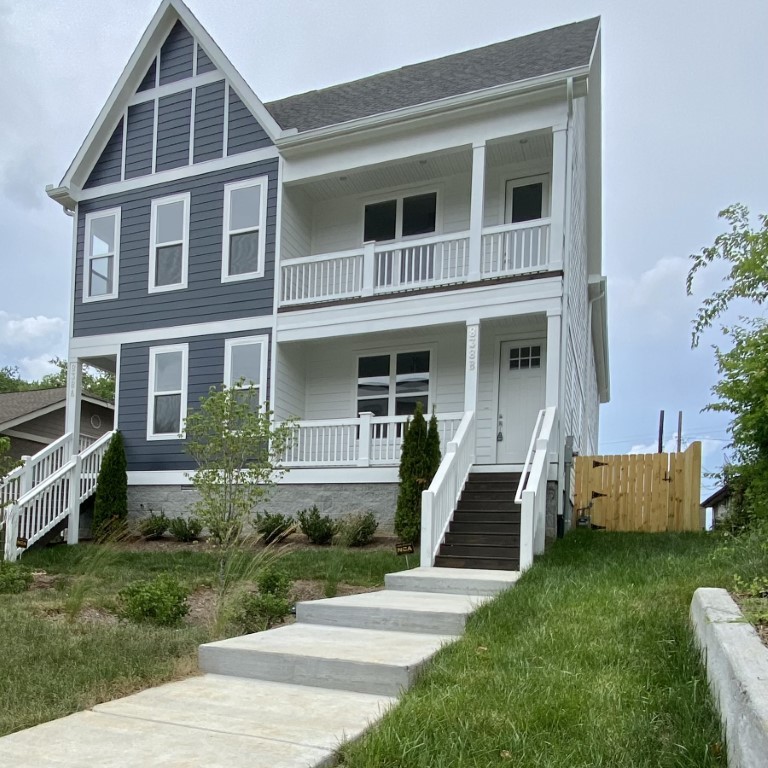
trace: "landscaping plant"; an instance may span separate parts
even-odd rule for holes
[[[140,535],[144,538],[150,540],[161,538],[169,528],[170,522],[162,510],[156,515],[153,511],[146,517],[140,520],[138,525]]]
[[[25,566],[17,563],[13,563],[2,560],[0,562],[0,594],[12,594],[24,592],[28,589],[33,580],[31,570]]]
[[[162,626],[176,626],[188,612],[188,589],[171,573],[163,573],[153,579],[135,582],[122,589],[118,594],[121,604],[120,614],[124,617],[138,623],[146,622]]]
[[[331,543],[335,532],[336,527],[330,516],[326,515],[321,515],[318,507],[315,505],[308,510],[306,509],[297,512],[297,519],[301,532],[308,538],[311,543],[321,545],[327,545]]]
[[[98,478],[98,483],[94,501],[93,522],[93,534],[99,541],[120,534],[124,531],[128,514],[127,501],[127,464],[123,439],[119,431],[114,434],[104,455]]]
[[[402,444],[399,472],[400,483],[394,524],[395,532],[403,542],[418,544],[421,530],[421,494],[429,485],[432,479],[434,459],[430,457],[428,442],[428,427],[423,415],[422,404],[418,401],[413,417],[406,423]]]
[[[168,529],[172,536],[179,541],[184,542],[190,542],[199,539],[203,527],[201,521],[196,517],[192,516],[188,518],[182,517],[172,518],[169,522]]]
[[[338,522],[338,539],[340,544],[347,547],[362,547],[369,543],[372,539],[378,527],[378,523],[373,513],[369,511],[364,513],[352,513],[345,516]]]
[[[262,536],[265,543],[268,544],[282,540],[291,534],[294,528],[294,522],[289,516],[278,513],[265,513],[257,513],[254,517],[254,526],[257,532]]]
[[[268,405],[259,405],[259,390],[254,387],[243,387],[240,381],[236,387],[211,388],[198,407],[186,418],[187,451],[196,461],[198,469],[189,476],[201,499],[195,506],[195,512],[217,543],[226,548],[236,545],[241,538],[255,508],[281,473],[279,462],[292,438],[293,428],[290,422],[274,425]]]
[[[288,598],[291,582],[287,574],[272,565],[267,565],[259,571],[256,578],[258,593],[242,591],[233,598],[230,608],[230,620],[242,633],[250,633],[267,630],[284,619],[290,612],[290,603]]]

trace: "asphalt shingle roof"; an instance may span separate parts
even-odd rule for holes
[[[265,105],[283,129],[296,128],[300,132],[341,123],[364,117],[571,69],[589,64],[599,24],[597,17],[479,48],[408,66],[347,83],[282,99]]]
[[[66,387],[6,393],[0,393],[0,425],[24,416],[34,413],[39,410],[58,403],[64,403],[66,399]]]

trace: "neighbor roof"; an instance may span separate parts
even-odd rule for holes
[[[412,65],[343,84],[286,98],[264,105],[283,129],[294,128],[301,132],[437,100],[569,70],[589,65],[600,22],[597,17],[479,48]]]
[[[42,409],[47,408],[60,402],[64,403],[66,399],[66,387],[5,393],[0,394],[0,425],[34,413]]]

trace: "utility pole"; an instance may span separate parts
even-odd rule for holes
[[[658,453],[663,453],[663,441],[664,419],[664,410],[661,410],[660,413],[659,425],[658,444]]]
[[[680,453],[682,445],[682,430],[683,412],[679,410],[678,415],[677,442],[677,452]]]

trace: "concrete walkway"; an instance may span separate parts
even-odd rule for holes
[[[265,632],[202,645],[199,654],[202,676],[150,689],[0,739],[0,764],[22,768],[87,768],[139,766],[230,768],[304,768],[333,765],[338,745],[355,738],[385,713],[439,648],[462,634],[467,616],[493,594],[516,583],[518,572],[461,570],[446,568],[418,568],[386,576],[385,591],[300,603],[297,607],[297,623]]]

